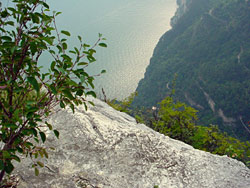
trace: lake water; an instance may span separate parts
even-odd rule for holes
[[[140,79],[142,79],[154,49],[159,39],[166,31],[170,29],[170,19],[174,14],[177,6],[175,0],[69,0],[54,0],[49,2],[52,10],[56,10],[64,13],[57,18],[57,24],[60,29],[64,29],[71,32],[72,38],[76,38],[77,35],[81,35],[86,42],[93,43],[98,37],[98,33],[102,33],[107,40],[108,48],[97,48],[97,62],[90,67],[88,71],[95,74],[104,69],[108,72],[95,80],[95,84],[97,88],[97,94],[101,95],[100,88],[104,88],[108,98],[116,98],[121,99],[134,92]],[[78,44],[76,39],[72,39],[68,42],[73,45]]]

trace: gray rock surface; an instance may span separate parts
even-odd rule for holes
[[[85,111],[83,106],[78,107],[74,115],[70,109],[60,110],[52,115],[49,121],[60,131],[60,138],[58,141],[53,134],[48,132],[47,146],[53,146],[57,150],[49,152],[49,159],[45,161],[46,167],[40,170],[40,175],[36,177],[33,169],[26,167],[31,165],[30,160],[24,159],[25,162],[18,166],[15,172],[19,175],[20,181],[19,188],[109,188],[152,188],[157,185],[161,188],[250,188],[250,170],[242,163],[225,156],[219,156],[198,150],[186,144],[155,132],[142,124],[137,124],[133,118],[124,113],[118,112],[99,100],[93,99],[96,107],[89,107],[88,111]]]

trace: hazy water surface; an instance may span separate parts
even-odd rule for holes
[[[73,38],[80,34],[89,43],[94,42],[98,37],[98,33],[102,33],[107,39],[108,49],[97,48],[97,63],[95,63],[89,68],[89,72],[94,74],[99,72],[100,70],[105,69],[107,73],[96,79],[95,84],[97,88],[104,88],[108,97],[121,99],[127,96],[132,92],[134,92],[140,79],[143,78],[145,70],[148,64],[154,48],[162,34],[166,32],[170,27],[169,22],[176,9],[176,0],[89,0],[50,0],[51,9],[64,12],[57,19],[57,24],[60,29],[70,30]],[[73,46],[77,44],[75,39],[71,39],[70,42]],[[96,92],[100,95],[100,89]]]

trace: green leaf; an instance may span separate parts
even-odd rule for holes
[[[60,101],[60,106],[61,108],[65,108],[65,105],[63,101]]]
[[[72,59],[69,55],[63,54],[60,56],[64,58],[64,60],[71,61]],[[66,43],[65,42],[65,44],[66,44]]]
[[[65,74],[65,70],[61,67],[58,67],[58,69],[61,73]]]
[[[69,53],[76,54],[76,52],[71,50],[70,49]]]
[[[87,58],[91,64],[92,63],[96,61],[96,60],[92,55],[88,55]]]
[[[2,151],[3,158],[6,159],[11,158],[11,154],[7,151],[3,150],[5,151]]]
[[[85,49],[90,47],[90,45],[88,44],[83,44],[84,48]]]
[[[71,35],[68,31],[62,30],[61,33],[67,35],[65,36],[70,36]]]
[[[39,85],[37,81],[34,77],[27,77],[28,82],[31,84],[36,91],[38,94],[40,90]]]
[[[1,39],[7,41],[12,41],[12,38],[8,36],[1,36]]]
[[[4,23],[7,25],[9,25],[14,26],[14,22],[12,21],[8,21]]]
[[[71,100],[75,99],[74,98],[70,91],[68,90],[64,90],[61,92],[63,92],[65,96]]]
[[[49,53],[54,54],[55,54],[55,51],[53,50],[49,50]]]
[[[8,12],[9,11],[5,10],[1,12],[0,13],[0,14],[2,18],[6,18],[8,16]]]
[[[12,123],[6,125],[7,128],[11,128],[13,130],[17,129],[19,127],[15,124],[10,124]]]
[[[41,167],[44,167],[44,164],[42,162],[38,161],[37,160],[37,164]]]
[[[85,81],[85,76],[83,75],[80,77],[81,83],[84,83]]]
[[[14,169],[14,167],[10,161],[8,161],[6,167],[5,165],[4,169],[8,174],[12,174],[11,173]]]
[[[49,130],[52,130],[52,125],[50,124],[46,121],[45,124],[48,126]]]
[[[36,167],[35,169],[35,175],[38,176],[39,175],[39,171]]]
[[[73,114],[75,111],[75,106],[72,104],[70,104],[70,109],[71,107]]]
[[[53,147],[49,147],[49,149],[54,150],[56,149]]]
[[[46,136],[44,132],[39,132],[40,135],[43,143],[46,141]]]
[[[25,147],[29,148],[33,146],[34,145],[30,142],[25,142],[24,145]]]
[[[40,153],[41,158],[45,157],[44,156],[44,154],[43,150],[38,150],[39,155]]]
[[[106,70],[102,70],[101,73],[102,74],[106,73]]]
[[[80,66],[83,65],[88,65],[90,63],[85,62],[81,62],[76,65]]]
[[[53,61],[50,66],[50,68],[53,72],[55,69],[55,67],[56,63],[57,62]]]
[[[18,147],[16,147],[18,152],[21,153],[23,153],[23,149],[17,146]]]
[[[46,41],[49,45],[53,45],[53,39],[49,37],[42,37],[42,40]]]
[[[39,142],[39,141],[35,136],[34,139],[38,144]]]
[[[106,48],[107,46],[107,44],[103,43],[99,43],[99,46],[104,47]]]
[[[62,46],[65,51],[67,48],[67,43],[62,43]]]
[[[17,46],[13,46],[11,49],[11,53],[13,54],[18,48]]]
[[[4,168],[4,164],[2,160],[0,160],[0,170],[3,170]]]
[[[21,161],[19,157],[15,155],[12,155],[12,158],[18,162],[22,162]]]
[[[96,97],[96,93],[93,91],[89,91],[85,94],[88,95],[90,95],[94,97],[95,99]]]
[[[33,128],[30,129],[30,130],[35,137],[37,137],[37,130]]]
[[[48,154],[45,149],[43,151],[46,158],[48,158]]]
[[[35,23],[39,24],[40,21],[38,16],[35,14],[31,13],[30,15],[33,23]]]
[[[45,8],[49,9],[49,5],[46,3],[42,1],[40,1],[43,5]]]
[[[82,37],[80,36],[78,36],[79,41],[82,41]]]
[[[63,13],[61,12],[57,12],[56,15],[57,16]]]
[[[58,94],[57,93],[57,92],[56,88],[52,85],[49,86],[49,87],[54,95]]]
[[[60,45],[58,45],[56,46],[60,54],[62,51],[62,49]]]
[[[16,12],[16,9],[12,8],[13,7],[8,7],[7,9],[13,12]]]
[[[93,90],[94,88],[95,87],[93,83],[93,79],[88,79],[88,82],[92,88]]]
[[[86,112],[88,109],[88,108],[85,102],[84,101],[84,105]]]
[[[82,96],[84,92],[83,90],[78,90],[76,93],[77,96]]]
[[[37,52],[37,47],[35,43],[33,42],[31,42],[30,45],[30,49],[33,55],[34,54]]]
[[[75,47],[74,46],[75,51],[77,54],[78,56],[80,54],[79,50]]]
[[[95,106],[93,102],[91,101],[87,101],[93,106]]]
[[[53,131],[56,137],[59,138],[59,132],[56,130]]]

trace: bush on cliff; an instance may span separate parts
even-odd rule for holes
[[[179,102],[174,102],[172,97],[167,97],[160,103],[160,107],[158,111],[157,118],[153,118],[152,123],[154,129],[159,132],[171,137],[172,138],[180,140],[193,146],[194,148],[210,152],[214,154],[225,155],[243,161],[249,168],[250,154],[250,142],[242,142],[235,138],[229,136],[225,133],[223,133],[219,130],[218,126],[212,125],[208,127],[200,126],[196,124],[197,116],[197,112],[194,108],[190,107],[183,103]]]
[[[134,98],[135,95],[132,95],[127,99],[123,101],[117,101],[115,106],[111,104],[116,110],[122,109],[130,115],[134,116],[139,123],[144,123],[148,126],[156,131],[175,139],[180,140],[184,142],[193,146],[194,148],[220,155],[226,155],[233,158],[237,159],[245,163],[250,168],[250,142],[243,142],[224,133],[219,130],[218,126],[214,125],[211,125],[207,127],[198,125],[197,122],[197,113],[198,111],[182,102],[175,102],[172,97],[176,91],[172,90],[168,97],[161,101],[159,108],[153,107],[150,109],[143,108],[143,109],[136,108],[131,108],[130,103],[126,106],[122,105],[124,101],[128,101],[128,99]]]

